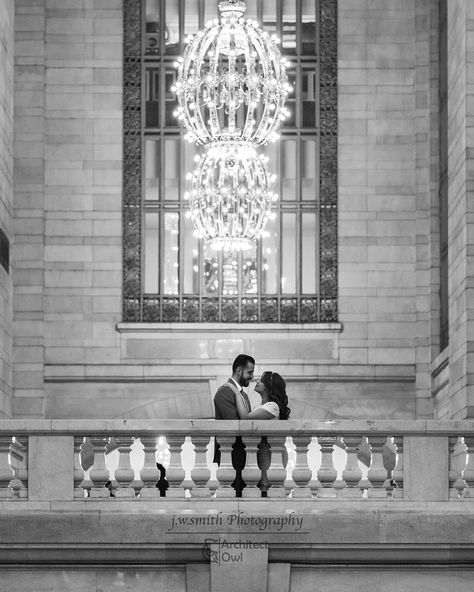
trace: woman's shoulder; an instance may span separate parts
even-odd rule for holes
[[[279,413],[280,413],[278,404],[273,401],[269,401],[264,404],[261,407],[267,411],[268,411],[276,417],[279,417]]]

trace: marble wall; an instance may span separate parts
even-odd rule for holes
[[[25,140],[17,146],[16,237],[20,273],[15,286],[17,297],[14,416],[18,417],[111,416],[155,413],[165,399],[166,414],[189,414],[199,408],[201,418],[212,411],[210,400],[218,383],[228,375],[233,357],[242,350],[256,355],[260,370],[278,370],[290,382],[295,412],[342,417],[425,417],[431,415],[429,360],[433,329],[428,318],[432,288],[425,273],[432,263],[424,241],[430,232],[430,193],[424,186],[430,170],[430,77],[432,15],[434,3],[421,0],[339,0],[339,197],[340,325],[328,326],[307,334],[301,327],[266,332],[260,327],[210,327],[207,332],[185,328],[121,327],[122,0],[20,0],[16,4],[19,42],[16,48],[16,63],[18,80],[16,125]]]
[[[0,4],[0,228],[6,235],[11,244],[13,233],[12,221],[13,217],[13,91],[13,83],[14,27],[13,0],[6,0]],[[4,267],[0,265],[0,417],[9,417],[12,413],[12,278],[13,272],[11,268],[7,271]]]

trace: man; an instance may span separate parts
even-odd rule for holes
[[[255,365],[255,361],[253,357],[245,354],[239,354],[234,361],[232,367],[232,377],[217,389],[214,399],[215,411],[215,419],[239,419],[236,404],[236,397],[241,396],[248,410],[251,410],[250,402],[243,388],[248,386],[253,377]],[[245,466],[246,458],[245,447],[240,436],[237,436],[232,452],[232,463],[236,473],[236,477],[232,485],[236,492],[236,497],[242,497],[242,491],[246,485],[242,478],[242,471]],[[214,462],[220,465],[220,446],[215,439]]]
[[[239,419],[236,404],[236,397],[241,395],[249,412],[250,410],[250,403],[247,395],[242,387],[248,387],[250,382],[253,378],[255,365],[255,361],[253,357],[245,354],[239,354],[234,361],[232,367],[232,375],[227,382],[218,388],[214,398],[215,412],[215,419]]]

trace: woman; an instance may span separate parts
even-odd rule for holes
[[[256,406],[253,411],[248,412],[242,397],[236,397],[237,411],[240,419],[263,419],[267,420],[280,419],[288,419],[291,411],[288,407],[288,399],[286,393],[286,384],[282,377],[278,374],[270,371],[267,371],[262,374],[260,381],[257,381],[254,390],[260,394],[262,400],[261,404]]]

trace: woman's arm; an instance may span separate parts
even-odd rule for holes
[[[241,396],[236,396],[237,411],[240,419],[271,419],[275,416],[270,413],[270,412],[266,410],[261,408],[254,411],[248,412]]]

